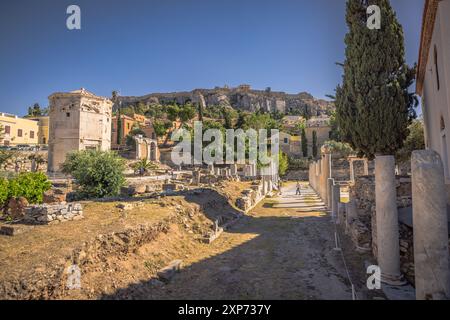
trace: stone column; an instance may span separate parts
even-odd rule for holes
[[[338,224],[340,222],[338,217],[340,201],[340,185],[336,184],[334,184],[333,183],[331,196],[332,200],[332,217],[336,218],[335,219],[336,224]]]
[[[346,233],[349,233],[350,231],[349,227],[352,222],[356,219],[358,215],[355,200],[351,199],[350,199],[348,203],[346,205],[346,222],[345,220]]]
[[[334,180],[333,178],[328,178],[327,181],[327,201],[325,204],[330,212],[332,209],[332,194],[333,190]]]
[[[327,181],[329,177],[330,179],[330,154],[323,154],[321,164],[321,197],[325,204],[329,203],[328,202],[327,185]]]
[[[232,164],[230,168],[231,170],[231,175],[233,175],[233,176],[237,175],[237,166],[236,164]]]
[[[364,162],[364,175],[367,176],[369,175],[369,164],[367,159],[365,159]]]
[[[413,225],[416,298],[420,300],[433,300],[450,299],[450,293],[448,255],[448,230],[446,192],[444,180],[444,170],[440,156],[435,151],[429,150],[413,151],[411,164],[412,174]]]
[[[350,180],[351,182],[355,182],[354,164],[352,160],[349,161],[350,167]]]
[[[381,278],[382,282],[392,285],[400,285],[404,284],[403,278],[400,272],[399,241],[398,213],[396,199],[395,164],[395,160],[393,156],[377,156],[375,160],[375,187],[376,209],[376,227],[377,237],[378,259],[378,264],[381,270]]]
[[[314,161],[312,165],[312,186],[314,190],[317,190],[317,163]]]

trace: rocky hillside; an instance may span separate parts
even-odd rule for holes
[[[121,96],[116,99],[116,108],[120,105],[123,107],[140,102],[147,104],[169,104],[173,103],[184,104],[191,103],[196,104],[200,103],[203,107],[216,106],[227,106],[242,110],[253,112],[258,110],[271,111],[276,111],[313,116],[318,116],[328,114],[334,109],[334,105],[330,102],[325,100],[315,99],[311,94],[304,92],[297,94],[288,94],[284,92],[275,92],[268,88],[265,90],[252,90],[248,85],[242,85],[236,88],[218,87],[211,89],[198,89],[188,92],[160,93],[154,93],[139,97],[131,96]]]

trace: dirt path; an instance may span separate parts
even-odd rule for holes
[[[155,286],[154,281],[142,282],[119,290],[106,298],[157,299],[352,299],[352,293],[340,252],[335,251],[334,227],[320,199],[307,185],[303,185],[302,196],[295,196],[295,185],[291,184],[283,188],[281,196],[264,201],[217,240],[201,252],[197,253],[193,264],[186,260],[186,265],[167,285]],[[362,264],[359,260],[351,262],[357,265]]]

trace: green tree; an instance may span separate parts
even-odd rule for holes
[[[318,132],[314,131],[312,133],[312,154],[314,158],[317,158],[318,154],[317,136],[317,133]]]
[[[168,121],[156,120],[153,123],[153,127],[155,131],[157,137],[163,137],[172,126],[172,122]]]
[[[116,102],[119,95],[118,91],[117,90],[113,90],[115,91],[112,91],[112,99],[111,97],[112,102],[116,103],[114,102]]]
[[[235,127],[237,129],[244,129],[245,124],[246,124],[248,116],[248,114],[240,110],[238,112],[238,118]]]
[[[43,116],[45,112],[40,106],[38,103],[35,103],[34,105],[28,108],[28,116],[34,117]]]
[[[105,151],[84,150],[71,153],[67,156],[66,160],[62,165],[64,173],[72,175],[74,177],[79,188],[79,193],[82,197],[89,198],[100,198],[118,195],[122,186],[124,185],[125,179],[123,173],[125,166],[125,160],[119,157],[115,152]]]
[[[233,128],[233,124],[232,117],[230,110],[227,109],[229,108],[224,107],[222,111],[222,113],[224,121],[224,128],[227,129],[231,129]]]
[[[301,131],[301,145],[303,157],[308,157],[308,142],[307,140],[305,128],[302,128]]]
[[[285,153],[281,152],[279,154],[279,175],[281,176],[285,175],[288,169],[289,165],[289,159],[287,155]]]
[[[197,107],[198,109],[198,117],[199,121],[203,121],[203,107],[201,103],[198,103]]]
[[[352,154],[354,154],[354,152],[352,148],[351,148],[349,144],[340,142],[339,141],[329,140],[324,143],[332,153],[339,153],[342,157],[346,158]]]
[[[334,109],[331,113],[330,118],[330,125],[331,129],[329,133],[329,138],[332,140],[336,141],[340,141],[341,139],[338,124],[336,120],[336,112]]]
[[[403,31],[388,0],[373,0],[369,1],[353,0],[347,0],[347,8],[346,19],[349,30],[345,38],[346,50],[346,59],[344,63],[343,83],[336,90],[336,119],[339,126],[343,141],[348,142],[357,153],[372,159],[377,155],[392,155],[401,148],[408,134],[408,126],[415,115],[414,108],[417,104],[417,98],[407,90],[414,81],[415,68],[410,68],[405,62],[405,55]],[[369,4],[374,4],[379,6],[381,10],[381,30],[372,30],[367,27],[367,15],[366,11]]]
[[[194,118],[197,112],[196,111],[195,107],[189,104],[188,104],[179,108],[178,115],[181,121],[184,123],[188,122]]]
[[[121,145],[123,136],[122,127],[122,123],[121,110],[119,107],[117,114],[117,142],[116,140],[117,145]]]
[[[174,105],[169,105],[167,109],[167,115],[168,119],[172,121],[176,121],[179,117],[179,113],[180,111],[178,106]]]
[[[414,120],[409,127],[409,134],[405,141],[403,147],[396,153],[396,158],[398,162],[402,163],[410,161],[411,157],[411,153],[416,150],[421,150],[425,149],[424,129],[422,121],[418,120]]]

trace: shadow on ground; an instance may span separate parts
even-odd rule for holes
[[[301,197],[296,196],[291,186],[283,190],[283,195],[275,199],[269,199],[244,217],[203,252],[198,252],[199,262],[186,266],[167,283],[163,283],[154,278],[119,289],[112,294],[100,296],[101,299],[281,299],[294,300],[331,299],[352,299],[351,285],[348,279],[340,252],[335,250],[334,226],[321,201],[310,188],[304,190]],[[351,274],[358,290],[363,291],[364,276],[363,267],[363,257],[352,254],[349,265],[355,269]],[[203,197],[189,195],[186,200],[201,205],[206,215],[211,219],[217,219],[217,210],[223,210],[218,206],[223,205],[222,199],[209,206]]]

